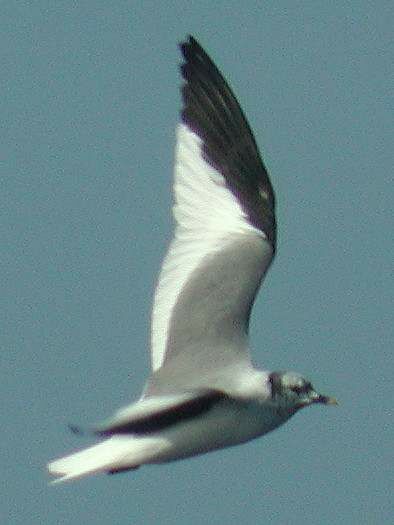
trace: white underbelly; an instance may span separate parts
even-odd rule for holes
[[[239,444],[256,438],[272,430],[286,421],[289,416],[279,412],[270,406],[261,405],[256,403],[251,404],[239,403],[235,401],[226,400],[201,416],[173,426],[157,434],[168,442],[168,446],[149,461],[149,463],[156,463],[167,462],[205,453],[214,450]]]

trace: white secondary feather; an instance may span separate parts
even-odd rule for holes
[[[177,131],[177,141],[175,157],[174,186],[175,201],[173,212],[176,222],[175,235],[164,260],[155,295],[153,307],[151,337],[151,359],[153,372],[160,368],[165,356],[169,325],[173,309],[181,291],[191,275],[198,267],[205,257],[221,250],[235,234],[252,234],[264,239],[264,233],[250,224],[238,201],[226,185],[223,176],[208,163],[204,159],[201,146],[201,139],[184,124],[179,124]]]

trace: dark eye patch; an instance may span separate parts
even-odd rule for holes
[[[300,394],[306,393],[312,390],[312,384],[309,382],[307,382],[300,386],[296,386],[292,387],[292,389],[295,393]]]
[[[269,382],[271,386],[271,397],[273,398],[281,392],[282,388],[282,384],[281,379],[282,375],[281,374],[276,372],[272,372],[269,376]]]

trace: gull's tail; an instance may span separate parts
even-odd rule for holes
[[[56,483],[76,479],[91,474],[101,472],[108,472],[113,473],[119,471],[136,468],[142,464],[149,462],[158,455],[166,448],[167,442],[161,438],[126,436],[121,436],[117,435],[86,449],[80,451],[48,463],[48,468],[49,472],[60,477],[51,483]]]

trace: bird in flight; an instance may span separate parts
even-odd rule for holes
[[[267,371],[254,368],[251,361],[248,336],[250,314],[258,290],[275,254],[276,238],[275,196],[269,177],[246,118],[231,89],[219,70],[195,38],[190,36],[180,46],[183,57],[181,68],[183,106],[177,132],[174,175],[174,204],[175,232],[162,266],[153,304],[151,335],[151,374],[138,401],[117,411],[114,416],[94,430],[101,441],[95,445],[49,463],[49,472],[57,477],[54,482],[70,480],[101,472],[113,474],[138,468],[142,465],[168,462],[243,443],[269,432],[284,423],[301,408],[317,403],[325,405],[337,404],[335,399],[318,393],[307,379],[292,371]]]

